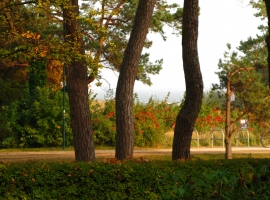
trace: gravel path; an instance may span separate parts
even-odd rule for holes
[[[0,152],[0,161],[5,163],[8,162],[23,162],[31,160],[36,160],[43,161],[48,160],[52,161],[65,160],[71,160],[69,161],[75,160],[75,156],[74,151],[66,151],[56,151],[34,152]],[[258,147],[233,147],[232,149],[233,153],[248,154],[253,153],[251,154],[256,154],[269,153],[270,155],[270,148]],[[142,149],[140,150],[134,150],[134,156],[159,155],[171,155],[172,151],[171,149]],[[214,147],[212,148],[205,148],[191,148],[191,155],[200,154],[221,154],[225,153],[225,148]],[[97,158],[113,158],[115,154],[115,150],[96,150],[95,154]]]

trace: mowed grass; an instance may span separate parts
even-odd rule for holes
[[[74,147],[68,146],[63,149],[63,147],[53,147],[47,148],[49,147],[35,148],[14,148],[4,149],[0,149],[0,153],[3,152],[39,152],[56,151],[74,151]],[[111,150],[115,149],[115,147],[103,146],[98,146],[94,148],[97,150]]]
[[[0,152],[40,152],[55,151],[63,151],[63,147],[53,147],[49,148],[43,147],[45,148],[14,148],[4,149],[0,149]],[[68,151],[72,151],[75,149],[72,147],[65,147],[65,150]]]
[[[225,159],[225,155],[223,154],[192,154],[191,156],[191,160],[208,160],[221,159]],[[270,152],[268,155],[268,153],[266,154],[233,154],[233,159],[243,159],[248,158],[261,159],[270,158]],[[168,161],[172,160],[172,156],[170,155],[146,155],[148,156],[144,156],[143,159],[150,160],[161,160]],[[141,158],[140,156],[136,156],[133,158],[137,159]]]

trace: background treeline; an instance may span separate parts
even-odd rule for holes
[[[44,87],[37,86],[34,91],[34,95],[30,95],[30,88],[25,88],[20,99],[13,101],[8,105],[3,107],[1,114],[0,135],[0,144],[1,148],[37,147],[60,147],[62,144],[63,122],[63,90],[55,90],[51,87],[44,86]],[[159,101],[151,98],[146,102],[141,102],[135,93],[134,98],[135,143],[136,147],[171,147],[172,143],[172,135],[176,117],[183,102],[177,102],[171,103],[168,101],[169,95],[163,100]],[[115,146],[116,129],[115,120],[115,103],[114,99],[101,101],[91,97],[89,101],[90,108],[92,113],[92,122],[95,142],[96,146]],[[212,92],[205,93],[201,110],[195,126],[200,138],[200,145],[205,146],[210,146],[211,130],[216,127],[223,129],[225,124],[225,107],[224,102],[219,97],[218,93]],[[251,145],[259,145],[259,137],[262,129],[256,121],[248,121],[248,130],[250,133]],[[70,124],[68,98],[66,104],[65,122],[66,142],[66,146],[73,146],[73,138]],[[241,125],[239,120],[237,126],[240,130]],[[237,115],[237,108],[233,113]],[[196,146],[195,140],[192,144]]]

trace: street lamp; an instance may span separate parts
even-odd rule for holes
[[[63,150],[65,150],[65,142],[66,138],[65,127],[65,106],[66,108],[65,102],[65,98],[66,94],[65,96],[66,85],[65,74],[66,74],[65,63],[63,66],[63,131],[62,136],[63,140],[62,147],[63,145]]]

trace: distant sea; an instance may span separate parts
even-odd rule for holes
[[[138,90],[137,88],[134,92],[137,94],[140,102],[148,102],[148,101],[151,97],[155,100],[157,101],[161,101],[165,99],[167,96],[170,91],[168,98],[169,103],[170,102],[179,102],[183,99],[184,91],[175,91],[177,90],[169,91],[153,89],[144,89]],[[116,97],[115,96],[115,90],[112,90],[110,91],[106,89],[98,88],[96,88],[92,90],[92,94],[96,94],[96,99],[98,100],[102,100],[112,98]]]

